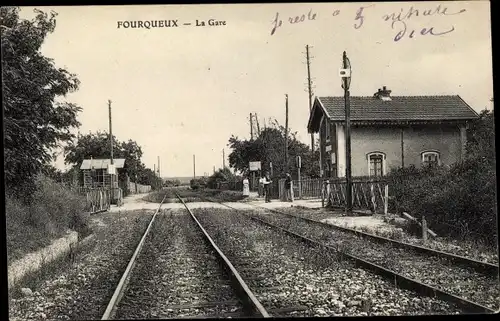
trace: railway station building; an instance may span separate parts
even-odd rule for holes
[[[352,176],[376,177],[386,175],[391,169],[412,165],[419,167],[425,165],[450,165],[462,159],[465,155],[467,123],[479,117],[478,115],[459,95],[426,96],[391,96],[391,91],[384,87],[371,96],[350,96]],[[345,177],[345,105],[343,96],[315,97],[307,127],[309,133],[319,133],[320,162],[321,176],[325,178]]]

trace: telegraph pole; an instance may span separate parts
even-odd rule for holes
[[[250,113],[250,128],[251,140],[253,140],[253,115],[254,114]]]
[[[222,151],[222,155],[223,169],[225,169],[225,150],[223,149]]]
[[[257,113],[254,114],[257,128],[257,137],[259,137],[261,132],[260,131],[259,121],[258,120]]]
[[[112,165],[114,164],[113,157],[113,144],[112,125],[112,120],[111,103],[112,103],[111,100],[108,100],[109,118],[109,129],[110,135],[109,133],[110,139],[110,160]]]
[[[195,164],[195,156],[193,153],[193,178],[196,179],[196,175]]]
[[[113,144],[112,123],[112,119],[111,100],[108,100],[109,121],[109,130],[110,150],[110,161],[112,173],[110,175],[110,187],[112,192],[111,193],[111,201],[114,201],[115,197],[114,189],[115,185],[115,181],[114,168],[113,163],[114,165],[113,152]]]
[[[288,173],[288,94],[285,94],[286,99],[285,102],[286,113],[285,124],[285,172]]]
[[[306,45],[306,52],[307,66],[308,86],[309,105],[310,113],[312,110],[312,99],[313,95],[312,88],[312,83],[310,73],[310,62],[309,49],[309,45]],[[311,133],[311,152],[314,152],[314,135],[315,134]]]
[[[343,84],[345,104],[345,125],[346,133],[345,131],[346,147],[346,214],[352,214],[352,185],[351,162],[351,134],[350,111],[350,93],[349,89],[351,76],[350,71],[351,67],[349,59],[348,59],[345,50],[343,53],[343,66],[344,72],[349,68],[349,73],[348,77],[343,77]]]

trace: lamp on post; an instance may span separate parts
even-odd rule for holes
[[[345,111],[345,135],[346,157],[346,214],[349,215],[352,213],[352,184],[351,161],[351,135],[350,112],[350,103],[349,99],[350,95],[349,89],[351,81],[351,65],[345,51],[343,53],[343,66],[339,71],[339,75],[342,79],[342,88],[344,89]]]

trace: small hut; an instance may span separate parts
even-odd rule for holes
[[[113,159],[113,166],[110,167],[111,163],[111,159],[84,159],[80,168],[83,172],[83,188],[105,188],[118,187],[116,178],[115,181],[115,186],[111,186],[111,174],[114,169],[114,175],[118,175],[122,171],[124,171],[125,159],[121,158],[117,159]]]

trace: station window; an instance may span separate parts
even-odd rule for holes
[[[385,156],[383,153],[375,152],[373,153],[369,153],[367,156],[368,162],[369,176],[372,177],[380,177],[384,175],[385,173]]]
[[[439,152],[435,151],[424,151],[426,152],[422,152],[422,164],[425,166],[429,166],[434,167],[440,165],[440,156]]]

